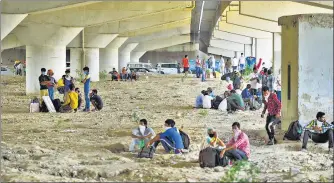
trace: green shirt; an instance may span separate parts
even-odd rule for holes
[[[235,93],[233,93],[229,98],[229,99],[234,100],[236,100],[237,104],[241,107],[244,107],[244,102],[241,96],[242,95],[239,95]]]

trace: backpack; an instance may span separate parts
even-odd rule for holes
[[[181,130],[179,130],[181,138],[182,138],[183,146],[184,144],[184,149],[189,149],[190,143],[190,138],[186,133]]]
[[[231,73],[227,73],[221,76],[221,80],[226,80],[226,77],[230,77],[231,79]]]
[[[285,134],[283,140],[290,140],[299,141],[301,137],[303,130],[302,126],[300,125],[298,120],[293,122],[289,125],[288,131]]]
[[[150,158],[152,159],[154,155],[154,147],[152,146],[149,148],[148,149],[145,145],[145,147],[143,147],[139,153],[138,152],[137,158]]]
[[[223,100],[223,98],[219,96],[217,96],[216,95],[215,100],[212,101],[212,108],[214,109],[218,109],[218,108],[220,104]]]
[[[52,102],[57,113],[58,112],[59,112],[61,106],[61,102],[60,99],[54,99]]]
[[[211,147],[207,147],[207,148],[201,150],[199,154],[199,163],[201,168],[207,167],[212,168],[218,166],[223,166],[223,167],[227,166],[229,162],[229,158],[228,157],[224,155],[223,158],[220,158],[220,153],[221,151],[217,149]]]

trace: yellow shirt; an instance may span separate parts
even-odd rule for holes
[[[64,105],[66,105],[70,104],[70,107],[73,109],[77,109],[78,107],[78,95],[77,93],[73,91],[69,91],[66,95]]]
[[[64,85],[64,83],[63,78],[61,78],[58,80],[57,87],[63,87]]]

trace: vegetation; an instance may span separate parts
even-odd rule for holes
[[[100,80],[106,80],[106,79],[108,76],[107,70],[106,72],[105,70],[100,72],[99,71],[99,76]]]
[[[81,81],[83,78],[83,72],[81,70],[77,69],[76,70],[76,75],[79,77],[74,79],[79,80]]]
[[[203,110],[200,110],[198,114],[202,116],[203,117],[207,116],[208,114],[208,110],[201,109]]]
[[[260,172],[260,170],[253,164],[247,161],[237,161],[225,174],[225,176],[221,178],[221,182],[258,182],[258,181],[257,177]]]

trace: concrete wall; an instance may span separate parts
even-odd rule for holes
[[[244,45],[244,55],[245,57],[252,56],[253,56],[252,53],[252,45]]]
[[[13,49],[8,49],[1,52],[2,64],[2,65],[12,67],[14,64],[15,60],[22,60],[20,61],[26,60],[26,51],[27,50],[23,49],[11,48]]]
[[[273,56],[273,42],[272,38],[268,39],[258,39],[260,38],[256,39],[256,55],[257,59],[262,58],[262,59],[265,63],[264,67],[269,68],[272,66]]]
[[[310,120],[315,118],[317,112],[321,111],[326,113],[326,117],[329,122],[333,121],[333,28],[316,27],[307,22],[301,22],[299,25],[299,67],[298,98],[298,104],[299,120],[302,122],[307,122]]]

